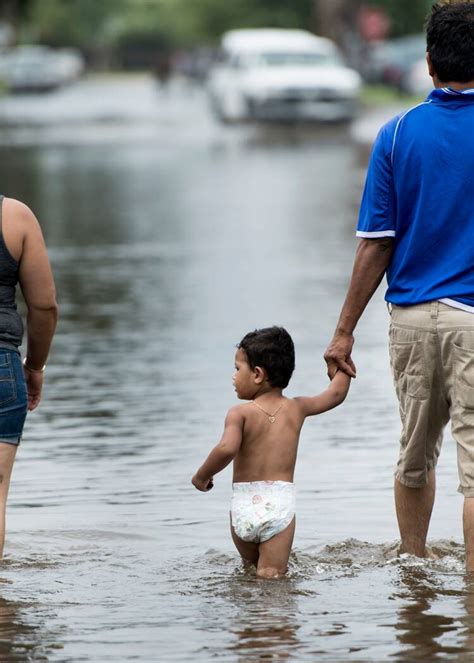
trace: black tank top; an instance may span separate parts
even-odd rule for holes
[[[16,302],[16,288],[18,281],[19,263],[12,257],[5,244],[2,231],[2,209],[4,196],[0,194],[0,348],[17,349],[22,344],[23,332],[23,324],[20,315],[18,314]]]

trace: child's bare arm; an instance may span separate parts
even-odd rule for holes
[[[347,374],[340,370],[338,370],[327,388],[323,392],[316,396],[310,397],[298,397],[294,399],[299,403],[305,417],[322,413],[335,407],[344,401],[349,390],[351,378]]]
[[[244,418],[241,410],[241,406],[237,406],[228,411],[225,421],[224,432],[220,441],[212,450],[203,464],[197,471],[192,480],[193,485],[199,490],[206,491],[211,489],[213,476],[225,468],[236,456],[241,446],[243,429]]]

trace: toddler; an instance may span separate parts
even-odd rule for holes
[[[233,540],[243,560],[255,565],[257,576],[264,578],[278,578],[285,574],[293,540],[295,527],[295,491],[293,480],[300,432],[306,417],[322,413],[340,404],[346,398],[351,378],[339,370],[326,389],[317,396],[286,398],[282,392],[289,382],[295,366],[295,355],[293,341],[285,329],[274,326],[253,331],[245,335],[237,347],[233,382],[238,398],[250,402],[232,407],[227,414],[222,438],[193,477],[191,482],[200,491],[209,491],[213,486],[213,477],[233,460],[233,491],[231,509],[231,532]]]

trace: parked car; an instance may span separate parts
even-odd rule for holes
[[[357,113],[361,79],[359,74],[346,66],[336,45],[331,41],[301,30],[267,29],[244,29],[226,32],[222,37],[220,61],[211,69],[208,79],[208,91],[212,107],[219,118],[226,123],[249,120],[283,120],[287,121],[304,120],[333,121],[348,120]]]
[[[401,89],[409,94],[420,96],[425,96],[433,89],[434,85],[433,81],[428,71],[428,67],[425,56],[410,65],[401,82]]]
[[[426,38],[424,34],[414,34],[381,42],[373,46],[366,69],[365,76],[369,83],[380,83],[394,87],[403,92],[411,94],[424,94],[432,88],[432,83],[428,73],[425,57],[426,49]]]
[[[63,49],[55,50],[47,46],[35,45],[25,45],[13,49],[4,54],[1,60],[0,76],[9,90],[15,92],[33,91],[37,92],[51,90],[74,80],[82,74],[84,67],[83,57],[73,49]]]

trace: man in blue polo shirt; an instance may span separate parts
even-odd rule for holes
[[[325,354],[330,378],[338,368],[355,378],[355,367],[351,358],[354,328],[385,273],[388,285],[386,297],[391,313],[390,336],[390,357],[402,423],[400,455],[395,474],[395,502],[401,538],[401,551],[420,556],[426,556],[425,544],[435,495],[435,469],[446,424],[450,419],[458,451],[459,491],[465,496],[463,518],[467,570],[474,570],[474,3],[461,0],[452,4],[435,3],[427,23],[427,63],[435,88],[425,101],[394,118],[382,128],[374,144],[361,205],[357,234],[360,238],[349,288],[333,338]]]

